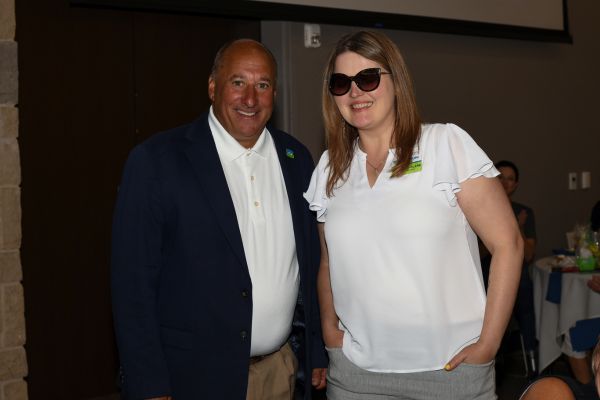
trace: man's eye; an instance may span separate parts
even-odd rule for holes
[[[242,87],[244,84],[245,83],[241,80],[233,80],[232,83],[232,85],[238,87]]]
[[[264,90],[268,89],[270,86],[270,84],[266,82],[260,82],[257,84],[257,88]]]

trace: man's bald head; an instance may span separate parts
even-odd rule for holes
[[[256,40],[243,38],[245,39],[238,39],[230,41],[224,44],[217,52],[214,59],[211,71],[210,78],[215,79],[219,69],[222,68],[225,57],[229,51],[242,47],[259,49],[264,52],[272,62],[272,69],[274,73],[274,87],[276,90],[277,78],[277,62],[271,51],[264,45]]]

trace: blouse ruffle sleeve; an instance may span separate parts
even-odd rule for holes
[[[461,190],[461,183],[469,179],[483,176],[490,178],[497,176],[499,173],[483,150],[479,147],[466,131],[453,124],[445,124],[438,127],[443,131],[437,133],[435,150],[436,158],[434,173],[433,188],[444,192],[448,201],[451,206],[457,206],[456,193]]]
[[[329,169],[328,164],[329,160],[327,151],[325,151],[321,157],[312,175],[308,189],[304,194],[304,197],[309,204],[309,209],[316,212],[318,222],[325,222],[329,198],[326,194],[326,187]]]

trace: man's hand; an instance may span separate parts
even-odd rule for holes
[[[312,386],[316,388],[314,389],[320,390],[325,388],[326,386],[326,375],[327,369],[325,368],[316,368],[312,370]]]

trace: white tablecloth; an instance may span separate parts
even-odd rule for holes
[[[563,343],[563,335],[580,320],[600,317],[600,294],[594,292],[587,287],[587,281],[594,275],[600,275],[600,273],[563,273],[562,277],[560,305],[546,300],[549,279],[554,257],[546,257],[536,261],[532,273],[534,289],[534,303],[536,323],[536,331],[539,344],[539,363],[540,371],[544,369],[561,355],[561,347]]]

